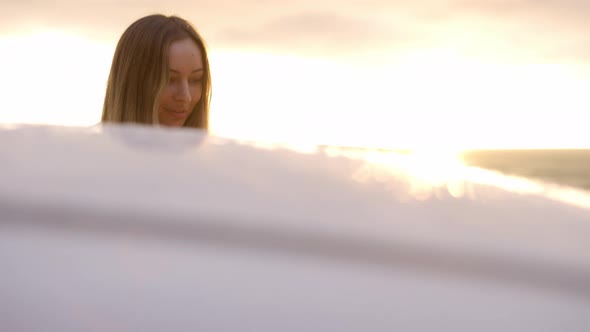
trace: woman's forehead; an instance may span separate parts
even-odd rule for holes
[[[201,70],[203,70],[203,56],[201,51],[196,42],[189,38],[184,39],[172,42],[168,50],[168,66],[171,71],[186,72],[191,72]]]

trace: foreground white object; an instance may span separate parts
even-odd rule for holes
[[[460,196],[448,187],[432,188],[429,196],[418,190],[408,170],[383,172],[366,161],[336,156],[335,150],[301,153],[284,148],[270,149],[209,136],[198,131],[130,126],[97,127],[89,129],[36,126],[0,128],[0,331],[266,331],[588,331],[590,323],[590,210],[559,202],[542,195],[519,194],[491,186],[464,181]]]

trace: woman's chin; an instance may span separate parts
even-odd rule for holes
[[[160,125],[168,127],[180,127],[184,126],[184,125],[187,120],[188,116],[180,117],[166,117],[160,116]]]

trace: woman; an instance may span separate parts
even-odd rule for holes
[[[132,24],[123,34],[117,45],[109,75],[103,109],[102,122],[127,122],[178,127],[190,127],[208,129],[208,118],[211,90],[209,65],[206,48],[202,39],[192,26],[187,21],[174,16],[152,15],[140,19]]]

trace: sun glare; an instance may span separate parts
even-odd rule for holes
[[[212,50],[210,54],[213,80],[211,127],[213,133],[220,136],[248,140],[279,142],[307,146],[315,144],[365,147],[413,149],[454,152],[463,149],[500,148],[550,148],[589,147],[584,116],[590,104],[584,93],[590,80],[576,75],[572,68],[557,65],[537,64],[522,65],[485,63],[445,49],[431,49],[396,57],[387,65],[381,63],[377,65],[232,50]],[[10,37],[0,37],[0,52],[6,56],[0,68],[3,75],[0,84],[4,102],[0,114],[0,123],[40,123],[87,126],[99,122],[107,77],[115,45],[98,42],[62,31],[40,30],[33,33]]]
[[[407,202],[418,200],[439,199],[443,200],[449,198],[477,200],[483,201],[504,195],[499,189],[520,195],[539,196],[581,208],[590,209],[590,194],[584,190],[536,180],[515,176],[506,175],[499,172],[464,165],[457,156],[451,154],[416,151],[402,151],[355,150],[332,147],[323,151],[330,156],[342,156],[360,160],[364,162],[352,175],[353,180],[360,183],[379,183],[389,190],[396,199]]]
[[[234,52],[214,55],[213,61],[216,74],[215,111],[213,115],[213,130],[222,135],[279,141],[387,148],[399,148],[455,151],[465,149],[498,148],[553,148],[586,147],[590,144],[584,133],[585,111],[590,105],[584,91],[590,80],[576,75],[572,68],[553,64],[531,64],[487,63],[468,58],[448,50],[429,50],[398,58],[387,66],[363,66],[309,59]]]
[[[431,50],[413,54],[401,59],[388,70],[394,88],[390,95],[396,108],[407,114],[408,125],[416,131],[431,133],[416,145],[429,147],[442,146],[458,149],[503,148],[531,148],[574,147],[578,144],[590,145],[589,140],[583,140],[585,112],[590,104],[583,91],[590,81],[579,76],[570,67],[554,64],[527,64],[487,63],[465,57],[448,50]]]
[[[58,125],[85,126],[99,122],[107,76],[113,49],[107,45],[65,32],[54,30],[40,30],[31,33],[9,37],[0,37],[0,52],[6,56],[0,68],[3,77],[0,81],[0,90],[3,94],[3,104],[0,110],[0,122],[7,123],[56,124]]]

